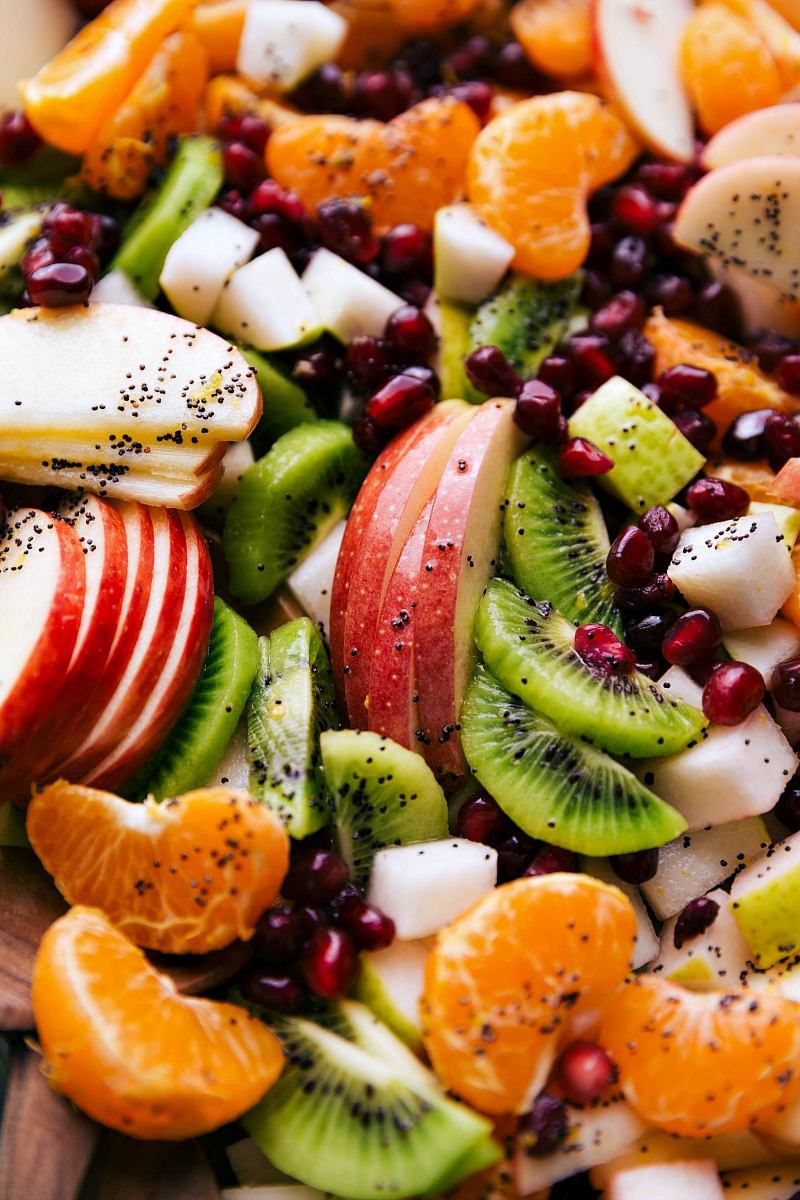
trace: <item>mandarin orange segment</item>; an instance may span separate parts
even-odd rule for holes
[[[166,1140],[192,1138],[234,1119],[255,1104],[280,1075],[284,1056],[278,1039],[257,1019],[235,1005],[180,995],[170,977],[160,974],[99,909],[77,906],[55,922],[45,933],[33,967],[32,995],[36,1027],[51,1085],[96,1120],[133,1137]]]
[[[744,1130],[789,1101],[800,1088],[797,1060],[800,1050],[800,1005],[778,994],[740,992],[694,992],[655,976],[644,975],[628,982],[607,1012],[601,1027],[600,1041],[618,1067],[621,1087],[626,1099],[641,1117],[672,1133],[693,1137]]]
[[[401,28],[414,32],[434,33],[456,25],[467,18],[477,6],[479,0],[390,0],[391,19]]]
[[[270,174],[283,186],[294,190],[310,209],[331,196],[359,195],[368,199],[378,233],[408,221],[431,231],[436,210],[464,195],[467,158],[480,129],[478,118],[468,105],[451,97],[426,99],[387,123],[327,115],[306,117],[274,131],[267,144],[266,159]]]
[[[436,1072],[448,1088],[483,1113],[496,1114],[527,1111],[535,1094],[544,1086],[550,1068],[564,1044],[590,1029],[629,970],[637,923],[629,900],[617,889],[588,876],[558,873],[534,878],[523,878],[495,889],[439,934],[437,944],[428,959],[421,1007],[424,1042]]]
[[[725,3],[713,1],[696,8],[685,27],[680,47],[680,69],[699,123],[704,132],[713,134],[734,119],[746,113],[778,103],[783,89],[777,65],[753,22],[736,14]]]
[[[481,132],[472,149],[468,171],[468,196],[488,224],[515,246],[515,268],[547,281],[567,277],[583,263],[590,245],[590,228],[585,204],[590,193],[623,173],[636,157],[638,145],[612,107],[597,97],[583,92],[565,91],[521,101],[490,122]]]
[[[34,76],[20,84],[25,111],[33,126],[46,141],[69,153],[82,154],[103,123],[121,104],[166,36],[177,28],[196,0],[114,0],[99,16],[81,29],[72,41]]]
[[[216,3],[199,3],[194,9],[191,16],[191,27],[204,46],[209,60],[209,68],[212,75],[234,71],[247,8],[247,0],[220,0]]]
[[[523,48],[528,59],[535,67],[547,74],[567,79],[589,73],[592,67],[592,44],[590,14],[591,0],[521,0],[511,9],[509,20],[514,35]]]
[[[288,868],[288,836],[278,817],[247,794],[220,787],[199,790],[158,803],[151,798],[141,804],[129,803],[110,793],[60,780],[34,794],[27,812],[27,833],[34,849],[67,901],[100,907],[121,930],[139,945],[169,953],[203,953],[253,936],[256,921],[275,898]]]

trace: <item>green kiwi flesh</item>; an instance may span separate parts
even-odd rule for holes
[[[558,729],[617,755],[638,757],[665,756],[687,748],[701,737],[706,723],[702,712],[680,701],[672,700],[647,677],[637,672],[627,675],[605,675],[589,667],[574,650],[575,627],[548,603],[536,603],[506,580],[492,579],[476,612],[475,637],[488,669],[509,692],[520,697],[523,703],[550,718]]]
[[[143,800],[149,793],[161,800],[205,785],[225,751],[245,707],[257,667],[257,635],[248,623],[220,598],[216,596],[211,634],[200,675],[185,708],[160,748],[119,791],[129,800]]]
[[[467,354],[484,345],[497,346],[524,380],[535,375],[541,362],[561,340],[575,312],[583,278],[577,274],[556,282],[539,281],[522,274],[512,273],[497,291],[481,303],[470,325]]]
[[[297,383],[269,356],[246,345],[239,345],[239,349],[249,364],[255,371],[263,402],[262,415],[250,438],[254,454],[257,459],[263,456],[276,440],[291,429],[302,423],[316,423],[319,418],[315,409],[302,387]]]
[[[538,446],[523,454],[512,466],[507,482],[504,533],[507,556],[506,563],[517,585],[535,600],[549,602],[564,616],[576,624],[600,622],[609,626],[621,638],[623,633],[620,614],[613,601],[614,586],[608,578],[605,563],[611,545],[600,506],[588,485],[582,481],[571,482],[562,478],[557,469],[557,452],[550,447]]]
[[[361,888],[367,885],[375,851],[388,846],[448,837],[448,811],[443,791],[422,756],[375,732],[346,729],[323,733],[320,742],[324,771],[332,806],[336,846],[349,865],[351,881]]]
[[[244,473],[230,506],[223,533],[223,549],[228,564],[231,593],[246,605],[265,600],[342,517],[346,516],[369,467],[369,459],[354,445],[351,428],[337,421],[324,420],[295,426],[275,441],[266,454]]]
[[[509,817],[531,836],[574,851],[595,856],[629,853],[661,845],[677,837],[688,826],[682,815],[648,789],[623,764],[576,738],[563,735],[549,719],[524,706],[519,699],[511,695],[479,664],[467,691],[461,715],[461,736],[466,757],[479,783],[489,791]]]
[[[269,1023],[283,1043],[287,1061],[281,1077],[259,1104],[242,1118],[245,1129],[277,1168],[311,1186],[327,1190],[335,1180],[336,1192],[353,1200],[381,1200],[439,1193],[476,1169],[474,1164],[489,1165],[500,1158],[500,1149],[491,1139],[491,1124],[465,1106],[446,1097],[420,1062],[411,1066],[402,1055],[376,1054],[364,1046],[356,1028],[343,1035],[300,1017],[269,1017]],[[362,1006],[348,1004],[346,1018]]]
[[[309,618],[302,617],[278,627],[269,636],[258,638],[259,661],[247,708],[248,743],[251,793],[272,808],[284,822],[292,838],[302,838],[331,822],[326,780],[322,771],[319,745],[320,733],[341,725],[335,701],[330,663],[320,636]]]

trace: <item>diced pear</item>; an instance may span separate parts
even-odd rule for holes
[[[800,1165],[796,1162],[771,1162],[765,1165],[725,1171],[721,1177],[725,1188],[724,1195],[727,1200],[793,1200],[800,1188]]]
[[[723,988],[738,987],[748,971],[749,950],[728,907],[729,895],[721,889],[708,892],[707,899],[714,901],[718,907],[716,918],[701,934],[688,938],[679,948],[675,944],[675,930],[680,914],[671,917],[662,928],[660,954],[650,967],[651,971],[693,990],[713,990]]]
[[[299,5],[291,0],[250,0],[245,7],[245,18],[239,43],[236,65],[239,74],[252,81],[279,91],[290,91],[316,68],[335,58],[343,42],[348,29],[348,22],[335,11],[316,0],[307,0]]]
[[[590,1177],[593,1188],[605,1192],[611,1175],[617,1170],[656,1162],[685,1161],[691,1159],[713,1159],[720,1171],[755,1167],[773,1160],[774,1155],[754,1133],[748,1130],[712,1135],[702,1138],[684,1138],[657,1128],[649,1128],[632,1149],[606,1164],[598,1165],[591,1170]]]
[[[679,1195],[686,1200],[726,1200],[716,1163],[711,1159],[696,1159],[653,1164],[623,1169],[610,1175],[605,1195],[607,1200],[641,1200],[646,1197],[650,1200],[675,1200]]]
[[[769,625],[755,628],[725,633],[723,637],[723,643],[733,659],[753,666],[760,672],[768,689],[771,688],[772,674],[778,664],[788,659],[796,657],[800,652],[800,629],[791,622],[777,615]]]
[[[514,257],[515,248],[485,224],[474,207],[466,202],[441,207],[436,214],[434,224],[434,287],[439,294],[448,299],[476,305],[497,286]]]
[[[283,249],[276,247],[238,268],[226,282],[211,317],[212,326],[261,350],[269,351],[289,348],[315,338],[320,333],[320,322],[314,306]]]
[[[641,897],[638,887],[621,880],[614,870],[608,858],[595,858],[581,855],[580,860],[580,870],[618,888],[627,896],[634,910],[637,924],[636,942],[631,962],[631,969],[636,970],[655,959],[659,953],[660,943],[651,919]]]
[[[365,1004],[399,1037],[415,1051],[421,1044],[421,1028],[419,1004],[423,989],[425,967],[431,943],[428,939],[405,941],[397,939],[387,949],[361,954],[361,970],[354,995]]]
[[[97,303],[125,305],[134,307],[155,308],[154,304],[141,294],[125,272],[119,268],[115,268],[102,277],[95,285],[90,296],[90,303]]]
[[[761,968],[769,967],[780,960],[796,953],[800,944],[800,834],[795,834],[767,849],[738,876],[731,889],[730,906],[740,930],[748,945],[755,964]]]
[[[317,313],[320,324],[345,345],[357,335],[381,337],[388,317],[405,303],[400,297],[339,256],[324,248],[320,248],[313,255],[302,276],[302,283]]]
[[[159,279],[160,285],[177,314],[200,325],[207,325],[226,282],[235,271],[249,260],[259,241],[258,232],[222,209],[210,208],[200,213],[169,249]]]

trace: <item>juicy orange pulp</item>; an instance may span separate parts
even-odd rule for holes
[[[215,3],[198,3],[191,14],[191,28],[202,43],[208,56],[209,70],[212,75],[234,71],[247,8],[247,0],[221,0]]]
[[[611,106],[594,95],[572,91],[565,91],[521,101],[490,122],[481,132],[471,151],[468,174],[468,195],[487,223],[515,247],[514,267],[548,281],[565,277],[582,265],[591,244],[586,202],[590,193],[620,175],[631,165],[640,148]]]
[[[542,72],[559,78],[572,79],[590,72],[593,66],[590,12],[591,0],[522,0],[510,10],[509,21],[514,35],[523,48],[529,61]]]
[[[169,953],[201,953],[228,945],[236,938],[249,939],[261,914],[274,900],[288,868],[288,835],[275,813],[246,794],[221,787],[199,790],[158,804],[151,798],[143,804],[128,803],[113,794],[60,780],[34,794],[27,812],[27,832],[32,846],[68,902],[102,907],[114,924],[139,945]]]
[[[527,1112],[536,1093],[543,1087],[552,1064],[563,1046],[588,1031],[610,1002],[630,967],[637,923],[629,900],[617,889],[588,876],[558,873],[534,878],[523,878],[495,889],[438,935],[437,943],[428,960],[421,1006],[424,1042],[436,1072],[447,1087],[482,1112],[494,1114]]]
[[[796,1070],[800,1047],[800,1005],[779,995],[741,992],[692,992],[657,976],[643,975],[628,982],[607,1012],[600,1030],[600,1041],[618,1067],[621,1087],[626,1099],[640,1116],[665,1130],[682,1136],[697,1137],[742,1130],[776,1111],[800,1090],[800,1071]]]
[[[258,1101],[282,1072],[283,1054],[279,1041],[260,1021],[234,1005],[179,995],[170,977],[159,974],[99,909],[77,906],[53,924],[44,935],[34,966],[32,992],[36,1026],[51,1085],[99,1122],[134,1137],[167,1140],[195,1137],[236,1118]]]

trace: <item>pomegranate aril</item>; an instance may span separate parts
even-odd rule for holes
[[[501,396],[515,397],[519,393],[523,381],[500,349],[492,345],[486,345],[475,350],[466,357],[464,364],[468,378],[475,388],[483,393],[494,397]]]
[[[692,291],[689,282],[681,276],[664,274],[656,276],[648,282],[645,293],[648,304],[652,307],[661,307],[665,315],[670,317],[678,316],[686,311],[692,299]]]
[[[92,236],[92,223],[88,214],[63,205],[47,224],[50,242],[54,255],[58,258],[62,257],[70,248],[77,246],[89,246]]]
[[[598,388],[618,371],[620,360],[619,352],[609,338],[600,333],[576,334],[568,340],[565,346],[565,351],[574,368],[576,387],[580,390],[586,388],[593,390]]]
[[[676,413],[672,418],[673,422],[686,439],[698,450],[702,453],[707,453],[717,433],[717,428],[713,420],[703,412],[692,409],[686,409]]]
[[[754,666],[742,662],[729,662],[723,664],[713,673],[704,686],[702,700],[702,708],[707,719],[718,725],[731,726],[739,725],[763,702],[765,687],[763,676]]]
[[[41,139],[22,110],[13,110],[0,116],[0,165],[11,168],[18,167],[30,159],[41,144]]]
[[[698,409],[703,408],[715,398],[718,388],[716,377],[711,371],[688,364],[677,364],[662,372],[658,382],[662,393],[685,408]]]
[[[652,257],[646,241],[642,237],[635,235],[629,235],[619,240],[612,251],[609,267],[609,275],[614,288],[636,288],[642,285],[652,270]]]
[[[457,835],[479,843],[493,846],[510,832],[510,823],[509,819],[494,799],[487,792],[480,792],[464,802],[458,813],[456,828]]]
[[[459,83],[448,88],[448,94],[468,105],[482,122],[486,120],[490,113],[494,92],[493,88],[487,82],[476,80]]]
[[[333,63],[326,63],[306,78],[301,85],[292,93],[292,102],[298,107],[306,111],[317,113],[324,112],[345,113],[350,101],[350,82],[348,77],[340,67]]]
[[[530,63],[521,45],[515,41],[511,41],[502,47],[495,58],[493,74],[503,87],[530,93],[541,93],[548,90],[548,82]]]
[[[750,495],[742,488],[726,480],[715,478],[706,478],[694,481],[686,490],[686,498],[690,509],[697,514],[700,523],[720,522],[744,515],[748,511],[750,504]]]
[[[254,946],[259,957],[272,964],[280,965],[295,962],[314,928],[302,908],[291,908],[283,906],[268,910],[259,920],[254,941]]]
[[[622,586],[640,586],[646,583],[653,571],[655,556],[654,548],[646,532],[636,526],[629,526],[620,533],[611,545],[606,560],[606,568],[608,576],[614,584]]]
[[[748,350],[755,355],[759,366],[764,372],[773,373],[785,356],[792,353],[795,348],[793,341],[774,330],[766,330],[749,337],[746,342]]]
[[[395,429],[379,427],[370,417],[365,416],[356,421],[353,427],[353,440],[356,446],[365,454],[369,456],[375,456],[383,450],[394,434]]]
[[[661,653],[666,660],[673,665],[686,666],[707,656],[720,645],[722,633],[720,622],[716,615],[708,609],[699,607],[689,610],[677,617],[664,636],[661,647]]]
[[[523,384],[517,397],[514,415],[515,422],[522,431],[536,441],[551,444],[558,443],[560,433],[561,398],[555,389],[540,379],[527,381]]]
[[[384,331],[385,339],[396,353],[400,362],[424,362],[434,354],[438,339],[432,324],[426,314],[419,308],[409,305],[398,309],[388,317]]]
[[[376,259],[381,247],[373,231],[371,214],[360,201],[334,197],[319,204],[316,210],[321,240],[324,246],[353,264],[364,265]]]
[[[243,142],[237,142],[224,143],[222,151],[222,158],[225,180],[227,185],[246,193],[250,191],[264,176],[263,157],[257,154]]]
[[[766,420],[764,430],[764,437],[768,461],[771,468],[777,472],[790,459],[800,455],[800,426],[787,414],[779,412],[774,412]]]
[[[615,291],[606,279],[605,269],[593,269],[589,267],[585,272],[581,290],[580,299],[582,304],[595,311],[603,307],[611,298]]]
[[[635,613],[647,611],[657,607],[662,603],[670,600],[675,596],[676,587],[667,573],[657,572],[652,577],[650,581],[640,588],[617,588],[614,594],[614,603],[626,611]]]
[[[653,195],[659,198],[674,201],[680,200],[694,179],[691,169],[683,165],[670,162],[651,162],[642,164],[636,169],[635,177],[644,184]]]
[[[424,383],[431,388],[437,401],[440,397],[441,389],[441,382],[438,376],[432,367],[422,364],[414,364],[403,368],[402,374],[407,377],[412,377]]]
[[[553,355],[547,357],[541,362],[537,374],[538,380],[551,386],[562,398],[572,393],[574,386],[574,369],[570,360],[562,356]]]
[[[614,467],[614,461],[587,439],[577,437],[568,440],[560,449],[558,461],[558,470],[562,477],[566,479],[589,477],[606,473]]]
[[[410,375],[400,374],[388,380],[367,402],[365,415],[379,427],[397,429],[406,427],[430,410],[435,402],[435,393],[429,384]]]
[[[676,949],[681,949],[686,942],[703,934],[715,920],[719,911],[719,904],[711,898],[702,896],[692,900],[679,914],[673,932],[673,944]]]
[[[779,385],[787,392],[793,395],[800,395],[800,354],[787,354],[775,368],[775,378]]]
[[[79,265],[85,268],[95,282],[99,278],[100,272],[100,264],[97,256],[88,246],[78,245],[69,248],[61,257],[61,262]]]
[[[626,331],[642,329],[647,313],[643,299],[632,291],[624,290],[615,294],[604,306],[593,313],[588,324],[593,331],[604,334],[613,341],[618,341]]]
[[[519,829],[515,829],[497,844],[498,858],[498,875],[504,881],[509,881],[521,877],[529,865],[540,844]]]
[[[663,608],[645,614],[626,628],[625,635],[626,644],[638,655],[647,658],[660,655],[663,638],[675,619],[675,613],[670,609]]]
[[[730,456],[740,462],[753,462],[765,457],[767,452],[765,431],[767,419],[777,411],[772,409],[762,409],[745,412],[736,417],[722,438],[722,450]]]
[[[344,860],[335,851],[311,848],[301,850],[293,856],[289,871],[283,882],[281,890],[284,897],[306,905],[324,905],[337,893],[349,877],[349,869]]]
[[[610,861],[615,874],[624,882],[637,886],[655,877],[658,868],[659,852],[657,847],[648,849],[611,856]]]
[[[367,335],[356,335],[347,346],[344,363],[348,379],[351,384],[362,389],[374,390],[386,381],[392,374],[395,368],[393,350],[384,340]]]
[[[249,201],[252,212],[256,215],[269,212],[276,213],[291,222],[300,223],[304,222],[307,216],[303,203],[295,193],[283,188],[272,179],[265,179],[258,183],[250,196]]]
[[[333,388],[338,388],[342,380],[343,364],[336,353],[326,350],[317,350],[296,361],[292,369],[292,377],[304,386],[326,389]]]
[[[303,951],[300,962],[303,975],[311,991],[321,998],[331,1000],[343,997],[354,983],[359,969],[358,952],[351,936],[344,930],[334,927],[329,927],[316,930]]]
[[[299,980],[288,974],[269,973],[257,969],[249,972],[241,979],[240,988],[243,998],[254,1003],[288,1015],[295,1014],[303,1008],[308,998],[307,990]]]
[[[730,288],[718,281],[713,281],[701,287],[694,295],[689,311],[691,318],[698,323],[738,342],[742,341],[743,320],[739,300]]]
[[[384,237],[381,252],[381,264],[385,273],[391,276],[418,275],[427,280],[431,277],[433,266],[432,240],[429,234],[412,224],[401,224],[390,230]]]
[[[305,240],[297,227],[289,222],[279,214],[274,212],[261,213],[252,223],[253,228],[259,233],[259,239],[257,253],[262,254],[279,247],[290,257],[304,246]]]
[[[651,382],[655,360],[655,346],[640,330],[632,329],[623,333],[618,343],[618,349],[622,357],[618,372],[637,387],[642,388]]]
[[[561,1057],[557,1071],[558,1079],[567,1098],[578,1104],[591,1104],[601,1098],[611,1084],[617,1081],[617,1072],[615,1066],[607,1052],[601,1047],[592,1043],[579,1041],[571,1044]]]
[[[638,520],[638,527],[646,533],[656,553],[662,555],[671,555],[678,545],[680,538],[680,529],[674,516],[663,505],[654,505],[645,511]]]
[[[43,267],[49,266],[56,261],[48,237],[40,237],[23,254],[20,264],[21,273],[26,280],[36,271]]]
[[[632,651],[626,647],[608,626],[600,623],[591,623],[577,627],[574,639],[574,647],[579,656],[589,667],[606,675],[620,675],[629,674],[634,670],[635,657]]]
[[[790,832],[800,832],[800,767],[798,770],[793,776],[785,788],[774,810],[774,814]]]
[[[90,213],[91,233],[89,247],[98,257],[102,265],[108,262],[119,247],[120,238],[119,225],[114,218],[106,214]]]
[[[228,188],[221,196],[217,203],[222,210],[244,222],[248,222],[253,215],[250,207],[248,198],[235,188]]]
[[[250,114],[243,114],[240,119],[236,137],[257,154],[263,156],[271,131],[270,126],[260,118]]]
[[[450,53],[446,61],[447,66],[452,73],[461,79],[465,79],[488,68],[491,64],[493,50],[489,39],[482,35],[476,34],[469,38],[467,42]]]
[[[27,277],[27,290],[33,304],[48,307],[63,307],[87,302],[93,286],[94,281],[85,267],[76,264],[64,263],[55,263],[38,269]]]
[[[353,105],[356,112],[360,116],[387,122],[404,111],[411,102],[413,94],[413,80],[404,70],[381,70],[379,71],[362,71],[356,76],[353,92]]]
[[[645,237],[654,231],[661,219],[657,202],[644,186],[635,183],[622,186],[616,190],[611,206],[611,213],[616,222],[628,233],[637,234]]]
[[[782,661],[774,668],[771,681],[771,689],[774,700],[783,708],[793,712],[800,712],[800,657]]]
[[[666,665],[660,656],[646,658],[637,656],[635,663],[635,670],[639,673],[654,681],[658,680],[664,672]]]
[[[535,852],[532,859],[524,872],[524,877],[532,877],[559,872],[576,872],[578,868],[578,858],[575,852],[547,844],[543,844]]]
[[[348,895],[337,907],[336,920],[351,936],[359,950],[374,951],[386,948],[392,944],[395,934],[395,925],[393,920],[358,896]]]
[[[710,677],[713,674],[724,665],[724,660],[718,659],[712,651],[710,654],[705,656],[686,666],[687,672],[698,686],[704,687]]]
[[[517,1141],[524,1154],[531,1157],[545,1157],[557,1149],[567,1137],[569,1130],[567,1112],[563,1101],[551,1093],[541,1092],[535,1097],[531,1110],[520,1118],[517,1131]]]
[[[591,239],[587,262],[591,266],[601,268],[606,267],[611,254],[616,243],[616,233],[610,221],[606,220],[592,221],[590,228]],[[603,286],[608,288],[608,283],[604,279]]]

